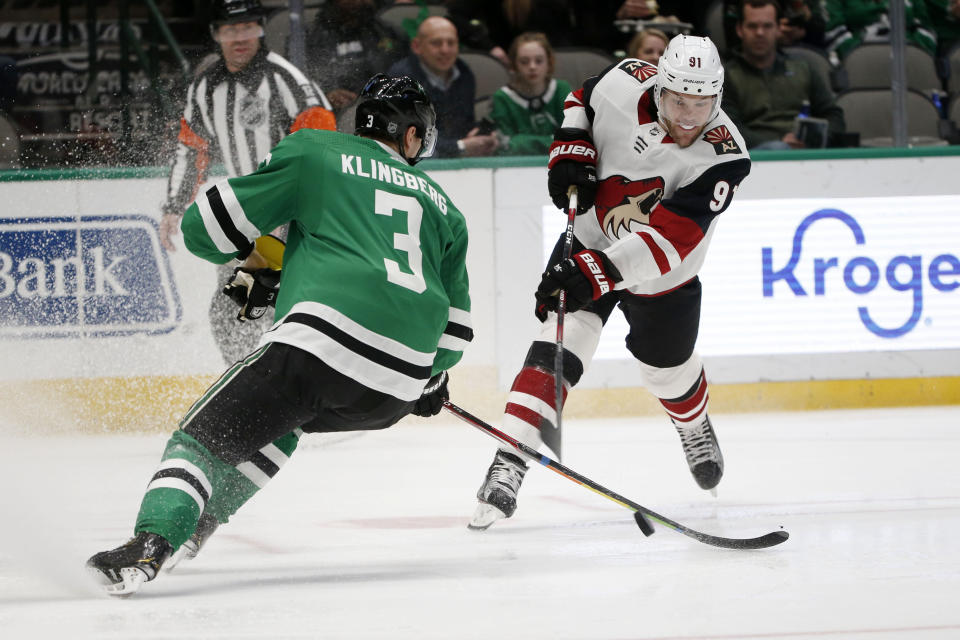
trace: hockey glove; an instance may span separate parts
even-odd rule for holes
[[[586,250],[556,264],[543,273],[541,282],[535,295],[537,300],[536,315],[542,322],[546,320],[547,311],[557,311],[560,289],[566,290],[566,311],[575,312],[613,289],[616,282],[622,280],[620,273],[602,251]]]
[[[221,291],[237,303],[241,308],[236,318],[242,322],[249,319],[258,319],[263,316],[268,306],[274,306],[278,292],[281,272],[268,268],[264,268],[253,271],[239,267],[234,270],[234,275]]]
[[[549,150],[548,175],[548,190],[552,200],[558,208],[565,210],[569,207],[568,188],[576,185],[578,192],[577,215],[584,213],[594,205],[597,189],[596,165],[597,152],[590,135],[587,131],[573,128],[561,128],[557,132]]]
[[[429,417],[437,415],[441,410],[445,401],[449,399],[449,393],[447,385],[449,377],[446,371],[444,371],[430,379],[419,399],[415,401],[412,413],[418,416],[425,417]]]

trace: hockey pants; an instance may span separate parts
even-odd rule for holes
[[[396,423],[412,409],[414,402],[404,401],[366,387],[340,373],[305,351],[284,344],[270,343],[228,369],[189,410],[169,440],[160,463],[144,494],[134,532],[148,531],[165,537],[175,549],[189,538],[204,510],[223,523],[282,467],[300,433],[384,429]]]
[[[207,505],[205,511],[223,524],[268,481],[295,451],[302,433],[297,430],[277,439],[271,444],[266,446],[251,459],[237,466],[240,476],[217,492]],[[254,352],[265,330],[273,324],[275,310],[269,309],[260,320],[240,322],[236,318],[238,308],[235,302],[220,291],[233,275],[233,267],[229,265],[218,265],[216,271],[217,287],[212,297],[209,312],[211,331],[226,365],[232,365]]]
[[[564,322],[564,352],[563,356],[564,404],[570,388],[577,384],[593,359],[603,327],[615,307],[619,306],[630,327],[624,345],[639,362],[640,381],[660,402],[671,419],[677,424],[691,423],[700,420],[706,411],[708,393],[702,364],[695,348],[699,325],[701,290],[700,279],[695,278],[679,288],[656,297],[641,297],[622,291],[611,292],[574,313],[566,314]],[[503,424],[505,431],[535,449],[541,444],[540,428],[552,428],[556,421],[554,370],[556,314],[551,312],[528,352],[522,369],[514,380],[506,404]]]

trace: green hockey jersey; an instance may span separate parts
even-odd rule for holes
[[[523,96],[507,85],[499,89],[493,95],[490,119],[496,124],[497,128],[509,141],[501,152],[511,155],[534,155],[545,154],[549,149],[555,131],[563,120],[564,101],[571,88],[565,80],[551,79],[543,95],[531,98]]]
[[[253,174],[229,179],[210,188],[187,209],[182,222],[185,245],[193,254],[215,263],[225,263],[265,232],[290,222],[276,311],[277,321],[260,343],[283,342],[307,351],[366,386],[408,401],[419,397],[428,379],[458,362],[472,334],[466,260],[467,232],[464,218],[440,187],[422,171],[406,163],[395,151],[376,141],[331,131],[302,130],[283,139]]]

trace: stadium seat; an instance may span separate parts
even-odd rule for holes
[[[476,79],[476,95],[477,99],[491,96],[498,89],[509,82],[509,72],[500,61],[487,54],[478,52],[461,52],[459,56],[461,60],[466,63],[473,73]]]
[[[892,146],[893,126],[892,108],[893,92],[889,89],[861,89],[847,91],[838,96],[837,103],[844,111],[847,131],[860,133],[861,146],[869,147]],[[908,90],[906,96],[907,135],[912,146],[934,146],[945,145],[946,141],[940,137],[940,114],[930,99],[918,91]]]
[[[868,89],[887,88],[891,86],[891,46],[886,44],[869,44],[856,47],[843,60],[842,65],[847,74],[848,89]],[[941,90],[943,84],[937,72],[934,58],[921,48],[913,46],[905,47],[906,77],[907,88],[928,94],[933,90]]]
[[[555,49],[556,65],[554,76],[567,81],[573,89],[579,88],[586,79],[599,73],[612,64],[616,60],[601,50],[576,47],[559,47]]]
[[[839,92],[847,89],[846,83],[838,78],[844,74],[838,74],[829,61],[825,53],[821,50],[808,45],[799,44],[783,48],[784,52],[791,56],[805,59],[824,80],[828,86],[835,92]]]
[[[400,4],[393,4],[382,9],[376,14],[376,19],[382,24],[393,31],[402,38],[409,40],[410,36],[404,25],[404,20],[418,20],[422,7],[419,3],[402,3]],[[443,16],[449,15],[447,8],[442,4],[426,4],[427,15],[432,16],[438,15]]]
[[[288,56],[288,44],[290,33],[290,20],[289,9],[283,8],[271,12],[266,21],[264,41],[269,49],[283,56]],[[304,34],[308,34],[316,19],[320,7],[315,5],[305,4],[302,22]]]

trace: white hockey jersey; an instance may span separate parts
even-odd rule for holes
[[[742,135],[722,110],[705,128],[696,141],[687,148],[680,148],[658,122],[653,96],[657,67],[635,59],[626,59],[567,96],[563,126],[591,131],[598,153],[597,168],[598,190],[594,208],[576,218],[575,237],[586,247],[603,251],[624,277],[615,287],[642,296],[658,295],[673,290],[695,277],[702,265],[719,214],[726,210],[740,182],[750,172],[750,160]]]

